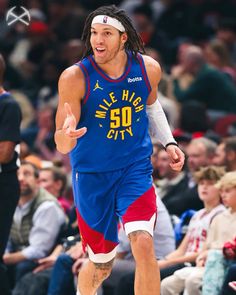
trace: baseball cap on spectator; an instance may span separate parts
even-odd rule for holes
[[[29,28],[29,33],[35,35],[35,34],[40,35],[44,35],[48,33],[49,32],[49,28],[48,25],[41,21],[34,21],[30,23]]]

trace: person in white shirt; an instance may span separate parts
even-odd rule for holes
[[[4,263],[7,265],[15,265],[15,278],[17,280],[25,274],[33,269],[37,264],[35,261],[48,255],[51,250],[54,247],[62,226],[66,223],[66,217],[56,198],[39,186],[38,171],[36,167],[29,162],[22,162],[18,172],[18,177],[21,190],[19,202],[14,215],[7,250],[3,257]]]

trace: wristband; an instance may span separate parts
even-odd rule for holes
[[[166,144],[165,147],[165,151],[169,145],[174,145],[178,147],[180,146],[175,142],[170,142]]]

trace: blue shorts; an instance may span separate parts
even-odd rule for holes
[[[157,212],[155,191],[152,185],[152,167],[149,158],[134,163],[127,167],[114,171],[98,173],[85,173],[73,172],[73,185],[74,197],[77,210],[78,223],[83,244],[87,248],[89,256],[92,261],[100,263],[108,261],[115,257],[116,251],[115,251],[118,244],[118,231],[119,221],[121,220],[128,235],[131,231],[146,230],[152,235]]]

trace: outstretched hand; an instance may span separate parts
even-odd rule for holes
[[[87,128],[85,127],[77,129],[76,130],[76,126],[77,124],[76,119],[71,109],[71,106],[67,103],[64,104],[64,109],[66,116],[62,129],[65,133],[68,136],[73,139],[76,139],[81,137],[87,132]]]
[[[178,146],[172,145],[168,145],[166,149],[167,154],[168,154],[170,161],[170,166],[173,170],[177,171],[181,171],[183,167],[185,158],[185,156],[184,154]]]

